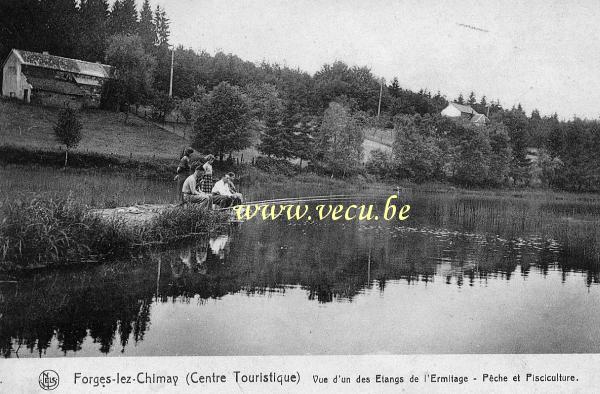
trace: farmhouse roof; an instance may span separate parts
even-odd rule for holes
[[[50,69],[78,74],[91,77],[106,78],[112,77],[113,67],[103,64],[90,62],[41,53],[15,49],[11,50],[14,52],[22,63],[26,65]]]

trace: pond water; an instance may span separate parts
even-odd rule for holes
[[[600,279],[597,251],[589,246],[597,245],[598,209],[593,203],[575,212],[569,208],[569,217],[561,216],[561,203],[515,199],[417,193],[402,197],[412,207],[408,221],[295,222],[254,220],[231,226],[228,231],[165,250],[154,250],[124,261],[66,269],[42,271],[0,283],[0,349],[6,357],[209,355],[472,353],[600,352]]]

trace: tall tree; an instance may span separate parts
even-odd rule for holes
[[[206,94],[204,87],[198,87],[194,95],[190,97],[185,98],[176,100],[175,106],[177,111],[181,114],[185,121],[185,126],[183,132],[185,137],[186,130],[188,127],[192,127],[198,113],[201,104]]]
[[[47,0],[40,4],[41,8],[40,10],[41,16],[44,22],[39,28],[44,32],[39,38],[44,51],[48,51],[53,54],[68,57],[73,57],[77,56],[76,46],[77,40],[79,22],[77,9],[75,0]]]
[[[105,90],[103,96],[103,106],[114,109],[116,105],[120,105],[124,103],[134,104],[148,102],[153,94],[152,89],[155,61],[153,57],[145,52],[140,37],[136,35],[119,34],[111,37],[109,43],[106,55],[106,62],[115,67],[116,71],[117,79],[112,81],[107,82],[104,86]]]
[[[114,3],[109,16],[108,23],[108,31],[109,35],[122,34],[128,34],[132,35],[136,33],[138,28],[137,12],[135,4],[135,0],[116,0]]]
[[[462,94],[461,92],[456,100],[456,103],[460,104],[464,104],[465,102]]]
[[[441,95],[440,91],[437,91],[436,95],[432,97],[430,101],[432,109],[434,114],[437,114],[441,112],[448,104],[448,102],[445,97]]]
[[[481,127],[470,124],[463,125],[466,132],[457,147],[454,180],[465,185],[485,185],[490,177],[490,166],[491,150],[490,141],[486,131]]]
[[[355,120],[352,116],[349,109],[336,102],[332,102],[324,114],[323,120],[317,137],[316,146],[318,153],[317,158],[322,166],[333,174],[338,174],[344,176],[355,171],[361,166],[363,151],[362,145],[364,137]]]
[[[170,31],[170,22],[166,15],[165,9],[161,9],[159,5],[157,5],[154,17],[154,24],[156,31],[157,43],[159,46],[163,46],[168,47],[169,43]]]
[[[78,47],[79,57],[85,60],[92,61],[104,61],[107,42],[107,31],[108,5],[107,0],[81,0],[80,7],[80,35],[78,39]]]
[[[36,0],[11,0],[7,1],[0,1],[0,59],[5,59],[11,49],[16,48],[27,49],[37,51],[45,50],[43,44],[42,39],[45,33],[44,28],[46,21],[41,4]]]
[[[477,103],[475,95],[473,91],[471,91],[471,92],[468,99],[467,103],[472,106],[473,105]]]
[[[273,120],[275,118],[281,118],[284,108],[284,103],[279,94],[275,85],[266,83],[251,83],[245,86],[244,91],[248,98],[251,115],[261,121]]]
[[[156,28],[154,24],[152,11],[150,5],[149,0],[144,0],[142,7],[140,11],[140,18],[138,26],[138,34],[142,40],[142,42],[146,51],[150,51],[157,42]]]
[[[315,140],[313,135],[320,127],[319,120],[320,122],[320,117],[305,115],[301,115],[301,119],[292,126],[290,128],[293,134],[292,141],[292,151],[295,157],[300,158],[300,165],[301,169],[303,160],[307,162],[312,160],[315,156]]]
[[[170,74],[172,55],[175,58],[174,67],[180,68],[180,55],[185,55],[182,50],[178,50],[176,54],[172,54],[168,41],[169,37],[169,21],[166,16],[166,12],[161,7],[157,5],[154,17],[154,23],[157,46],[154,49],[154,55],[157,61],[154,89],[165,93],[169,90],[170,78]],[[181,82],[182,76],[184,79],[186,74],[179,73],[174,79],[174,91],[180,91]],[[189,91],[194,85],[190,85],[187,90]],[[220,82],[228,79],[221,79]]]
[[[392,147],[394,164],[396,171],[396,175],[401,178],[409,178],[418,182],[422,182],[428,180],[432,180],[440,176],[444,162],[442,149],[439,147],[438,140],[435,134],[436,128],[430,120],[430,116],[422,117],[418,114],[413,116],[407,115],[399,115],[394,119],[395,127],[395,139]]]
[[[314,76],[317,92],[320,98],[322,108],[326,108],[333,101],[340,97],[346,96],[345,103],[352,103],[351,110],[360,110],[373,114],[377,113],[381,81],[374,76],[368,67],[350,67],[341,61],[337,61],[330,65],[326,64]],[[383,90],[382,109],[385,110],[389,101],[388,98],[388,89]]]
[[[526,157],[527,155],[527,146],[528,140],[527,135],[527,131],[529,123],[527,117],[524,112],[513,107],[510,111],[501,111],[494,114],[493,120],[503,123],[506,127],[510,138],[513,157],[511,168],[511,176],[516,184],[524,184],[528,183],[529,175],[529,162]]]
[[[489,182],[493,185],[503,185],[507,183],[510,175],[510,168],[512,157],[512,150],[510,146],[510,138],[507,129],[503,124],[496,123],[492,123],[485,126],[476,126],[478,127],[487,130],[491,149],[489,160]]]
[[[394,78],[391,85],[388,87],[389,93],[393,98],[395,98],[399,97],[400,92],[400,88],[398,79],[399,78],[395,77]]]
[[[237,86],[233,86],[226,82],[222,82],[212,90],[210,94],[204,99],[199,109],[194,126],[195,138],[192,146],[197,150],[204,153],[212,153],[218,155],[221,162],[225,154],[244,149],[250,145],[250,134],[247,128],[249,120],[249,109],[243,94]]]
[[[305,123],[303,122],[302,115],[294,111],[293,106],[288,105],[284,108],[277,96],[267,90],[266,94],[260,94],[262,111],[261,117],[264,121],[265,125],[265,129],[261,136],[261,142],[258,148],[261,153],[271,156],[288,159],[298,157],[302,159],[306,159],[305,150],[306,146],[301,146],[300,143],[309,144],[305,137]],[[267,85],[261,89],[268,88],[273,85]],[[252,94],[256,97],[257,93]]]
[[[293,140],[289,137],[294,134],[288,133],[285,126],[277,113],[271,113],[267,115],[265,123],[266,128],[261,135],[261,141],[257,149],[262,153],[268,156],[273,156],[279,158],[289,158],[293,156],[290,148]]]

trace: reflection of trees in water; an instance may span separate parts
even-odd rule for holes
[[[18,349],[44,354],[55,337],[59,344],[59,349],[64,352],[80,350],[85,339],[89,336],[98,346],[100,351],[105,353],[111,350],[117,332],[122,341],[121,346],[126,346],[130,336],[136,342],[142,340],[147,327],[152,296],[151,282],[144,280],[146,273],[144,268],[129,262],[85,268],[69,271],[40,272],[20,281],[18,289],[5,295],[6,299],[0,306],[3,317],[0,321],[0,349],[6,357]],[[132,282],[133,276],[143,278],[138,281]]]
[[[155,251],[130,261],[66,270],[39,272],[14,284],[7,284],[0,288],[0,349],[6,357],[13,355],[17,349],[44,354],[55,338],[62,352],[79,351],[88,336],[102,353],[123,350],[131,343],[142,341],[149,326],[152,302],[188,302],[219,298],[231,293],[262,294],[269,292],[285,292],[290,285],[306,289],[308,299],[324,303],[340,300],[352,300],[364,291],[384,291],[389,282],[401,280],[411,283],[439,280],[458,286],[470,285],[493,278],[511,279],[515,275],[547,274],[552,269],[561,268],[564,281],[571,271],[586,271],[586,284],[599,283],[598,269],[584,260],[571,260],[549,241],[504,240],[497,237],[440,230],[431,221],[415,228],[397,227],[398,223],[317,223],[312,225],[292,224],[282,222],[262,223],[258,221],[245,223],[240,229],[233,229],[230,235],[199,240],[172,250]]]
[[[238,237],[230,259],[230,266],[239,272],[243,279],[239,283],[247,288],[262,287],[279,287],[285,285],[299,285],[309,290],[309,298],[325,302],[338,298],[351,299],[362,291],[375,286],[381,291],[389,280],[404,280],[409,283],[433,281],[436,276],[444,278],[449,283],[474,285],[476,281],[492,278],[510,279],[520,267],[520,275],[527,276],[533,268],[542,275],[547,275],[550,269],[561,269],[564,275],[574,271],[586,271],[588,276],[588,284],[598,281],[598,268],[588,261],[568,259],[551,241],[531,240],[506,240],[498,237],[420,228],[413,229],[370,226],[358,223],[344,223],[344,230],[322,223],[318,226],[307,228],[300,237],[297,226],[256,226]],[[269,238],[269,243],[260,242]]]

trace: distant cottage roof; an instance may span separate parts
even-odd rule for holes
[[[474,114],[478,114],[474,109],[470,107],[470,106],[457,103],[455,102],[453,102],[449,104],[451,105],[458,109],[461,113]]]
[[[113,67],[103,64],[90,62],[74,59],[29,51],[13,49],[12,51],[18,56],[22,63],[26,65],[73,73],[91,77],[106,78],[112,77]]]
[[[485,115],[477,113],[471,118],[471,121],[474,123],[484,123],[488,121],[488,119]]]
[[[481,114],[474,110],[471,106],[457,103],[455,102],[450,102],[446,108],[442,110],[441,114],[444,116],[455,117],[459,117],[459,116],[468,118],[472,123],[479,124],[485,124],[489,122],[489,119],[485,115]]]

